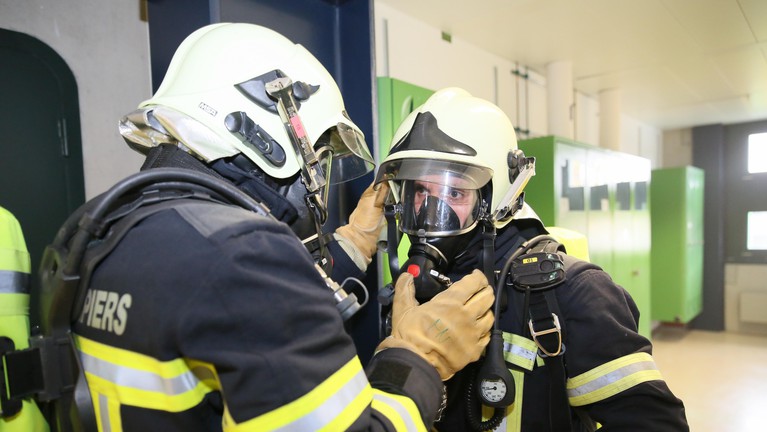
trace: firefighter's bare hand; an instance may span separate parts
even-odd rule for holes
[[[392,334],[379,344],[378,350],[393,347],[404,348],[415,352],[434,366],[443,380],[447,380],[469,363],[478,360],[489,340],[493,319],[492,306],[494,302],[493,291],[483,273],[476,270],[423,304],[419,304],[415,298],[415,289],[412,275],[406,272],[401,275],[396,282],[392,313]]]
[[[363,192],[355,209],[350,215],[348,224],[340,227],[336,230],[336,234],[348,239],[358,250],[367,261],[369,263],[376,251],[380,232],[384,225],[383,207],[385,199],[389,193],[389,188],[388,183],[384,182],[377,185],[372,184]]]

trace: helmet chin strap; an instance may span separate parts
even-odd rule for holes
[[[322,225],[318,216],[316,213],[312,212],[310,217],[315,227],[316,233],[305,238],[301,239],[303,244],[313,257],[317,265],[326,273],[330,274],[332,269],[332,261],[327,245],[333,235],[329,233],[327,234],[322,232]],[[312,209],[310,205],[309,196],[306,195],[307,208]]]
[[[489,219],[484,219],[481,221],[483,245],[481,261],[483,267],[482,269],[489,283],[493,284],[495,279],[494,264],[496,230],[495,223]]]
[[[481,204],[480,211],[478,218],[478,224],[481,228],[481,233],[483,245],[480,260],[482,266],[482,270],[488,281],[491,285],[494,284],[495,276],[494,265],[496,230],[496,221],[495,214],[489,213],[489,203],[484,199]]]
[[[323,199],[320,196],[319,192],[310,192],[305,195],[305,201],[307,208],[311,210],[318,227],[317,232],[321,234],[321,226],[327,221],[328,215],[328,211],[325,204]]]

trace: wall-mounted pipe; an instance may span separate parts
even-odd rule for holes
[[[528,138],[530,133],[529,126],[529,71],[527,67],[522,70],[519,64],[515,62],[515,68],[511,71],[512,75],[516,75],[515,84],[517,92],[516,93],[517,117],[514,125],[518,138]],[[524,80],[524,100],[525,128],[521,127],[522,100],[520,84],[520,79]]]

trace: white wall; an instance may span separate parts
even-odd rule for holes
[[[680,129],[668,130],[663,132],[662,167],[677,167],[681,166],[692,165],[692,128],[684,128]]]
[[[504,105],[506,109],[513,109],[509,104],[515,102],[509,98],[496,99],[495,71],[498,70],[497,78],[507,89],[513,86],[514,77],[510,72],[514,67],[512,62],[475,48],[458,38],[452,38],[452,42],[443,41],[441,30],[429,26],[385,5],[375,3],[376,59],[376,75],[394,77],[424,87],[434,89],[459,85],[474,95],[494,102],[500,106]]]
[[[739,264],[727,263],[725,267],[725,330],[733,332],[767,335],[767,314],[764,313],[767,308],[767,286],[763,283],[767,278],[767,266],[752,264]]]
[[[580,92],[576,92],[575,101],[575,127],[574,136],[576,141],[588,143],[599,143],[599,103],[598,99],[589,96]]]
[[[151,95],[148,34],[148,25],[139,19],[139,2],[114,0],[0,0],[0,27],[25,33],[39,39],[58,52],[72,70],[78,85],[86,193],[88,198],[102,192],[118,180],[136,171],[144,159],[125,145],[116,128],[117,120]],[[375,2],[377,75],[393,77],[432,89],[453,85],[464,87],[475,95],[493,101],[507,113],[515,125],[530,132],[530,136],[547,135],[546,78],[543,71],[535,71],[522,64],[490,54],[454,36],[451,43],[442,40],[440,31],[384,5]],[[651,158],[654,167],[662,134],[623,116],[622,128],[627,128],[621,150]],[[576,94],[576,140],[594,144],[598,143],[598,102],[593,95]],[[530,78],[522,79],[512,71],[526,73]]]
[[[621,151],[651,159],[651,168],[659,168],[662,155],[662,131],[656,128],[642,123],[627,115],[621,115],[621,140],[620,151]]]
[[[74,74],[78,87],[86,198],[90,198],[104,191],[119,179],[137,171],[144,158],[128,148],[117,131],[117,123],[120,117],[134,109],[143,100],[151,95],[148,34],[148,25],[139,18],[139,1],[109,0],[0,0],[0,28],[21,32],[34,37],[48,45],[62,57]]]
[[[494,102],[503,109],[518,128],[529,131],[529,137],[548,135],[547,88],[545,70],[537,71],[530,69],[525,65],[516,63],[514,59],[505,59],[492,54],[453,35],[451,43],[443,40],[441,30],[416,19],[388,5],[374,2],[377,69],[376,76],[387,76],[432,89],[453,86],[463,87],[474,95]],[[643,124],[628,116],[621,115],[621,142],[618,150],[651,159],[653,168],[659,164],[662,134],[659,129]],[[595,145],[599,144],[599,104],[597,96],[575,93],[575,140]],[[516,70],[528,75],[526,80],[511,72]],[[528,138],[522,133],[519,138]]]

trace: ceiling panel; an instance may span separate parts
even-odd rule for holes
[[[755,43],[755,38],[737,1],[707,0],[699,0],[695,2],[688,0],[664,0],[664,4],[668,9],[670,13],[678,22],[678,26],[689,34],[696,42],[702,52],[716,52]],[[695,7],[696,2],[700,7]]]
[[[767,88],[767,59],[764,54],[763,49],[755,45],[724,52],[714,57],[715,65],[717,69],[730,84],[734,93],[747,93],[751,91]]]
[[[761,42],[767,41],[767,1],[761,0],[739,0],[738,2],[757,40]]]
[[[767,118],[767,108],[764,103],[767,84],[767,0],[376,0],[504,59],[519,63],[545,76],[547,64],[554,61],[572,61],[575,89],[594,98],[605,89],[621,89],[622,106],[640,121],[661,128],[689,127],[699,124],[736,122]]]
[[[716,62],[712,59],[704,57],[689,58],[680,59],[671,63],[667,66],[670,73],[674,76],[676,84],[688,90],[689,94],[688,98],[692,102],[703,102],[709,100],[717,100],[730,97],[734,94],[738,94],[732,85],[732,81],[726,77],[717,66]],[[652,87],[655,83],[646,83],[647,87]],[[669,106],[679,105],[681,103],[670,103]]]

